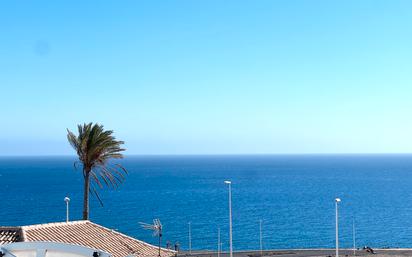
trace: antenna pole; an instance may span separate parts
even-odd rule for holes
[[[159,233],[159,249],[158,256],[161,257],[161,242],[162,232],[160,228]]]
[[[160,257],[161,256],[160,251],[161,253],[161,236],[159,233],[159,243],[158,256]]]
[[[153,234],[154,238],[157,234],[158,238],[158,257],[161,257],[161,245],[162,229],[162,225],[159,219],[153,219],[153,225],[141,222],[139,222],[143,229],[147,230],[151,230],[154,231]]]

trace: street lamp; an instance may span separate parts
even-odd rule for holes
[[[355,232],[356,234],[355,229],[355,219],[353,218],[352,228],[353,244],[353,254],[355,257],[356,253],[356,236]]]
[[[66,204],[66,222],[69,222],[69,206],[70,198],[66,196],[64,199],[64,200]]]
[[[232,236],[232,206],[231,197],[232,199],[231,192],[231,181],[224,181],[224,183],[228,185],[229,199],[229,237],[230,253],[230,257],[233,257],[233,253]]]
[[[340,198],[336,198],[335,201],[335,219],[336,227],[335,229],[336,237],[335,241],[336,245],[336,257],[339,257],[339,237],[338,239],[339,234],[338,229],[339,231],[338,222],[338,203],[342,201],[341,200]]]
[[[191,229],[191,222],[188,223],[189,229],[189,253],[192,254],[192,244]]]
[[[262,257],[263,255],[263,247],[262,232],[262,220],[260,219],[259,223],[259,227],[260,243],[260,256]]]
[[[220,239],[220,229],[218,226],[218,246],[217,253],[217,257],[220,257],[221,244]]]

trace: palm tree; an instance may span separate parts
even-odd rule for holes
[[[83,217],[84,221],[89,219],[89,193],[94,193],[102,205],[102,202],[96,190],[96,186],[102,188],[104,185],[115,188],[124,180],[124,175],[128,173],[120,164],[111,162],[111,160],[124,158],[121,152],[125,150],[120,146],[125,143],[122,141],[117,141],[113,135],[113,131],[104,129],[102,125],[90,123],[81,125],[78,125],[78,134],[77,136],[69,130],[67,128],[67,138],[72,147],[76,150],[79,160],[74,163],[77,168],[77,164],[81,164],[84,178],[84,188]]]

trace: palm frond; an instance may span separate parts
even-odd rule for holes
[[[104,206],[103,202],[100,197],[97,191],[93,185],[90,189],[91,193],[97,198],[101,206]]]
[[[127,170],[120,164],[116,163],[112,163],[112,160],[124,158],[122,152],[126,150],[121,146],[125,143],[116,139],[113,134],[113,130],[104,130],[103,125],[90,123],[77,125],[78,135],[76,135],[68,129],[67,132],[67,139],[76,152],[78,156],[79,161],[74,164],[77,169],[77,163],[81,163],[83,167],[83,172],[85,177],[88,174],[96,187],[101,188],[104,186],[112,188],[117,188],[124,180]],[[94,186],[92,192],[101,201],[98,195],[95,187]]]

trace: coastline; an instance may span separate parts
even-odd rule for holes
[[[335,249],[331,248],[320,248],[316,249],[284,249],[264,250],[262,256],[259,250],[239,251],[234,251],[233,254],[236,257],[261,257],[259,256],[268,257],[272,256],[281,257],[322,257],[335,256]],[[373,254],[364,250],[356,250],[354,255],[352,249],[339,249],[339,255],[347,257],[352,256],[367,256],[384,257],[391,256],[389,257],[406,256],[412,256],[412,248],[379,248],[373,249],[375,253]],[[181,251],[177,256],[185,256],[208,257],[217,257],[218,255],[216,251],[192,251],[192,255],[187,251]],[[229,253],[225,251],[220,253],[220,257],[228,257]]]

